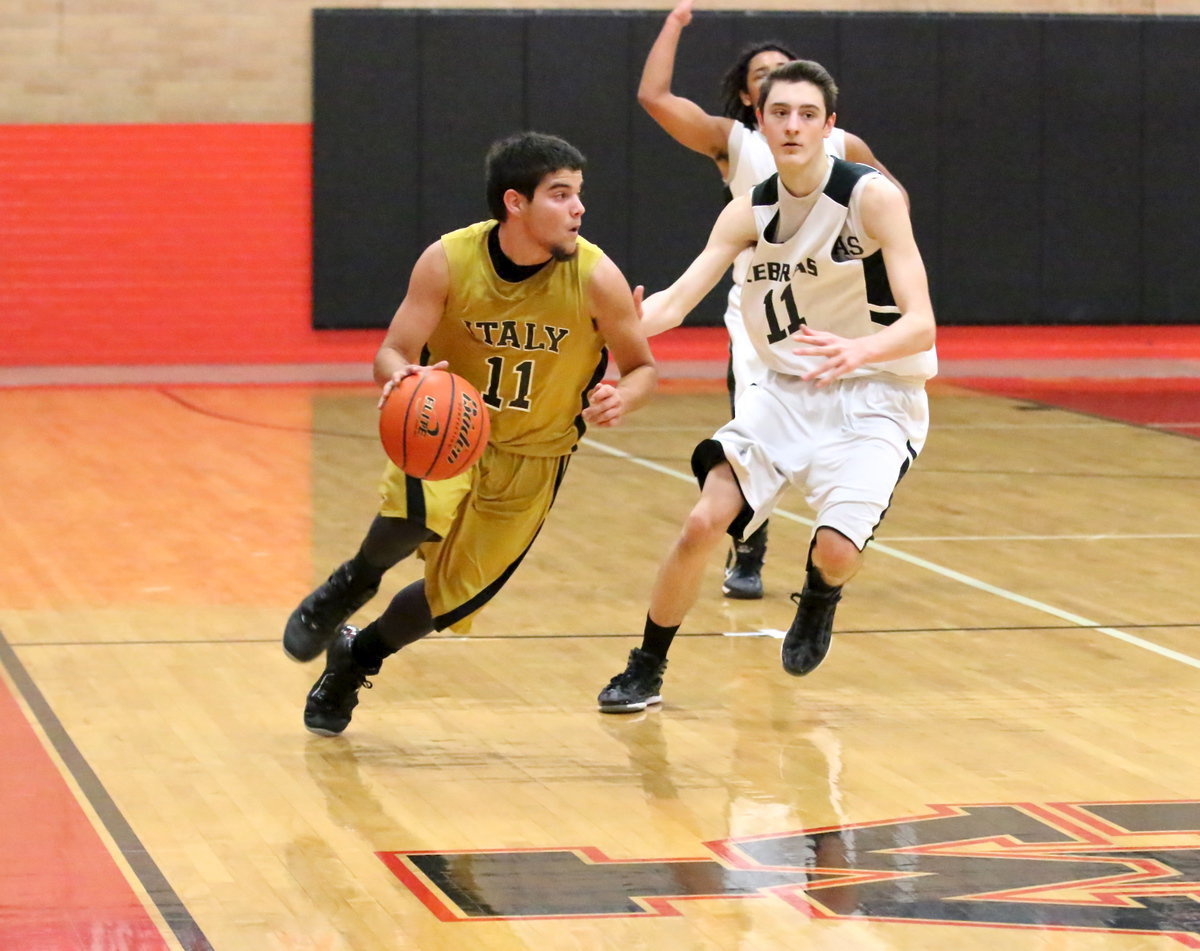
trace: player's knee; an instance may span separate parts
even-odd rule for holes
[[[361,547],[362,554],[372,563],[386,570],[413,553],[419,545],[432,538],[434,534],[419,523],[405,518],[377,515],[374,520]]]
[[[690,547],[710,547],[718,542],[728,527],[728,521],[723,519],[708,506],[696,506],[689,514],[684,523],[680,538],[681,544]]]
[[[822,528],[817,531],[812,550],[812,560],[827,582],[834,584],[839,584],[854,574],[862,560],[862,554],[850,539],[833,529]]]

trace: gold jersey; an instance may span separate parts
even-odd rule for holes
[[[517,284],[504,281],[496,274],[487,246],[488,234],[498,223],[488,220],[443,235],[441,241],[449,266],[449,290],[443,316],[427,344],[429,364],[446,359],[451,370],[476,385],[491,413],[491,443],[509,452],[533,456],[558,456],[572,452],[584,430],[581,414],[585,393],[602,378],[608,355],[589,311],[587,288],[592,272],[604,252],[584,239],[578,238],[578,252],[570,261],[552,261],[535,274]]]

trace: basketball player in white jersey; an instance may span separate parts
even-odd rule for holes
[[[720,172],[730,198],[738,198],[775,171],[774,159],[757,125],[755,105],[762,81],[772,69],[797,57],[789,48],[773,42],[759,42],[743,50],[725,75],[722,85],[722,116],[709,114],[694,101],[672,94],[671,85],[680,33],[692,21],[692,0],[681,0],[668,16],[645,62],[638,92],[639,103],[662,128],[681,144],[712,159]],[[742,332],[740,292],[745,256],[736,261],[724,319],[731,340],[727,380],[732,404],[743,388],[761,377],[765,369]],[[753,535],[735,545],[728,560],[722,593],[731,598],[755,599],[763,597],[761,570],[766,548],[767,527],[765,523]],[[873,166],[901,187],[860,137],[835,127],[825,141],[825,149],[832,155]],[[642,647],[664,654],[668,645],[650,644]]]
[[[646,622],[646,637],[672,638],[695,600],[709,554],[726,532],[740,540],[760,526],[789,484],[801,487],[816,514],[802,592],[792,596],[799,606],[781,647],[785,671],[804,676],[820,665],[830,646],[834,613],[844,585],[860,568],[864,550],[890,503],[895,486],[922,448],[929,423],[924,381],[936,373],[935,324],[926,276],[902,192],[875,169],[829,156],[822,145],[834,127],[837,88],[826,69],[804,59],[780,66],[763,81],[757,116],[779,171],[724,207],[702,252],[672,286],[645,299],[642,322],[648,336],[678,325],[746,248],[753,249],[741,291],[745,332],[767,372],[740,395],[733,419],[695,449],[691,464],[703,491],[656,577]],[[627,667],[599,695],[600,708],[607,712],[629,712],[659,701],[665,658],[634,648]]]

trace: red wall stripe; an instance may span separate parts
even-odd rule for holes
[[[381,331],[313,331],[310,326],[311,230],[310,226],[311,126],[306,124],[172,125],[0,125],[0,301],[0,365],[208,364],[370,361],[381,337]]]
[[[311,329],[311,126],[307,124],[172,124],[168,125],[0,125],[0,366],[325,363],[370,363],[383,332]],[[938,349],[944,358],[1194,356],[1200,354],[1200,327],[1012,327],[942,328]],[[674,331],[654,343],[660,359],[723,358],[726,343],[720,328]]]

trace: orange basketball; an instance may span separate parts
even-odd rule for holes
[[[468,469],[482,454],[490,432],[490,418],[478,390],[462,377],[445,370],[433,370],[406,377],[392,390],[380,412],[379,423],[380,439],[389,458],[408,475],[425,480],[434,481],[450,478]]]

